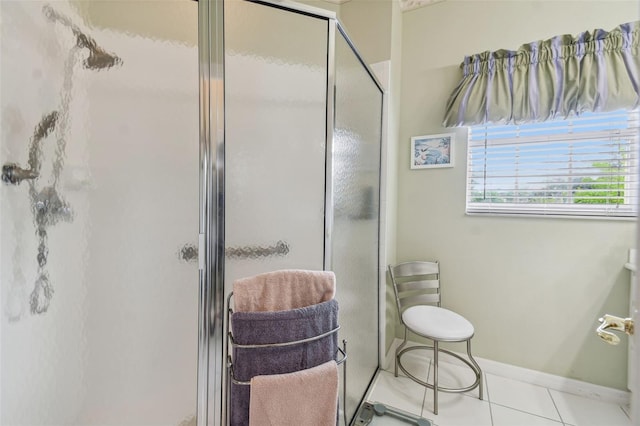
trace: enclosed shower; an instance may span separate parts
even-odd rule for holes
[[[333,270],[336,275],[342,339],[349,343],[344,411],[351,421],[379,365],[380,197],[383,91],[332,12],[287,2],[213,1],[129,2],[73,1],[1,2],[0,118],[2,181],[0,185],[0,423],[10,425],[221,425],[227,420],[225,382],[225,300],[237,278],[280,269]]]

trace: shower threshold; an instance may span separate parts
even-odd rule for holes
[[[388,425],[397,424],[399,423],[390,419],[399,419],[402,423],[420,426],[432,426],[431,421],[423,418],[389,406],[381,403],[365,401],[362,405],[354,422],[354,426],[375,425]],[[384,416],[389,416],[385,419],[383,419]]]

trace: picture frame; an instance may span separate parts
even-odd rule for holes
[[[411,138],[411,152],[410,156],[411,164],[411,169],[421,169],[446,168],[454,166],[454,157],[455,133],[445,133],[432,135],[416,136]]]

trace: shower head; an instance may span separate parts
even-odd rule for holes
[[[118,56],[109,53],[96,45],[95,41],[82,33],[76,34],[77,40],[77,46],[84,47],[89,49],[89,56],[85,59],[84,64],[85,68],[95,70],[110,68],[116,65],[122,64],[122,60]]]
[[[107,69],[117,65],[121,65],[123,60],[116,55],[109,53],[103,49],[90,37],[84,33],[67,17],[54,10],[51,6],[47,4],[43,8],[43,13],[50,21],[60,23],[71,29],[76,38],[76,45],[81,48],[87,48],[89,51],[89,55],[83,62],[85,68],[95,70]]]

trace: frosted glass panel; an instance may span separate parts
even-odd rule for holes
[[[197,243],[199,194],[197,4],[193,2],[85,1],[1,1],[0,12],[2,23],[0,41],[0,158],[5,182],[0,183],[0,424],[12,425],[176,425],[193,423],[196,406],[198,279],[197,263],[186,259],[193,251],[188,248]]]
[[[340,338],[348,340],[347,412],[349,419],[353,416],[378,366],[378,282],[380,154],[381,132],[382,94],[340,33],[336,37],[336,68],[335,83],[336,87],[335,120],[333,159],[334,220],[332,244],[332,264],[337,280],[341,285],[337,294],[341,309],[341,329]]]
[[[248,2],[233,1],[225,4],[226,156],[225,214],[226,218],[226,251],[225,278],[227,293],[235,279],[277,269],[293,268],[322,270],[323,266],[324,238],[324,215],[327,37],[327,21]]]

